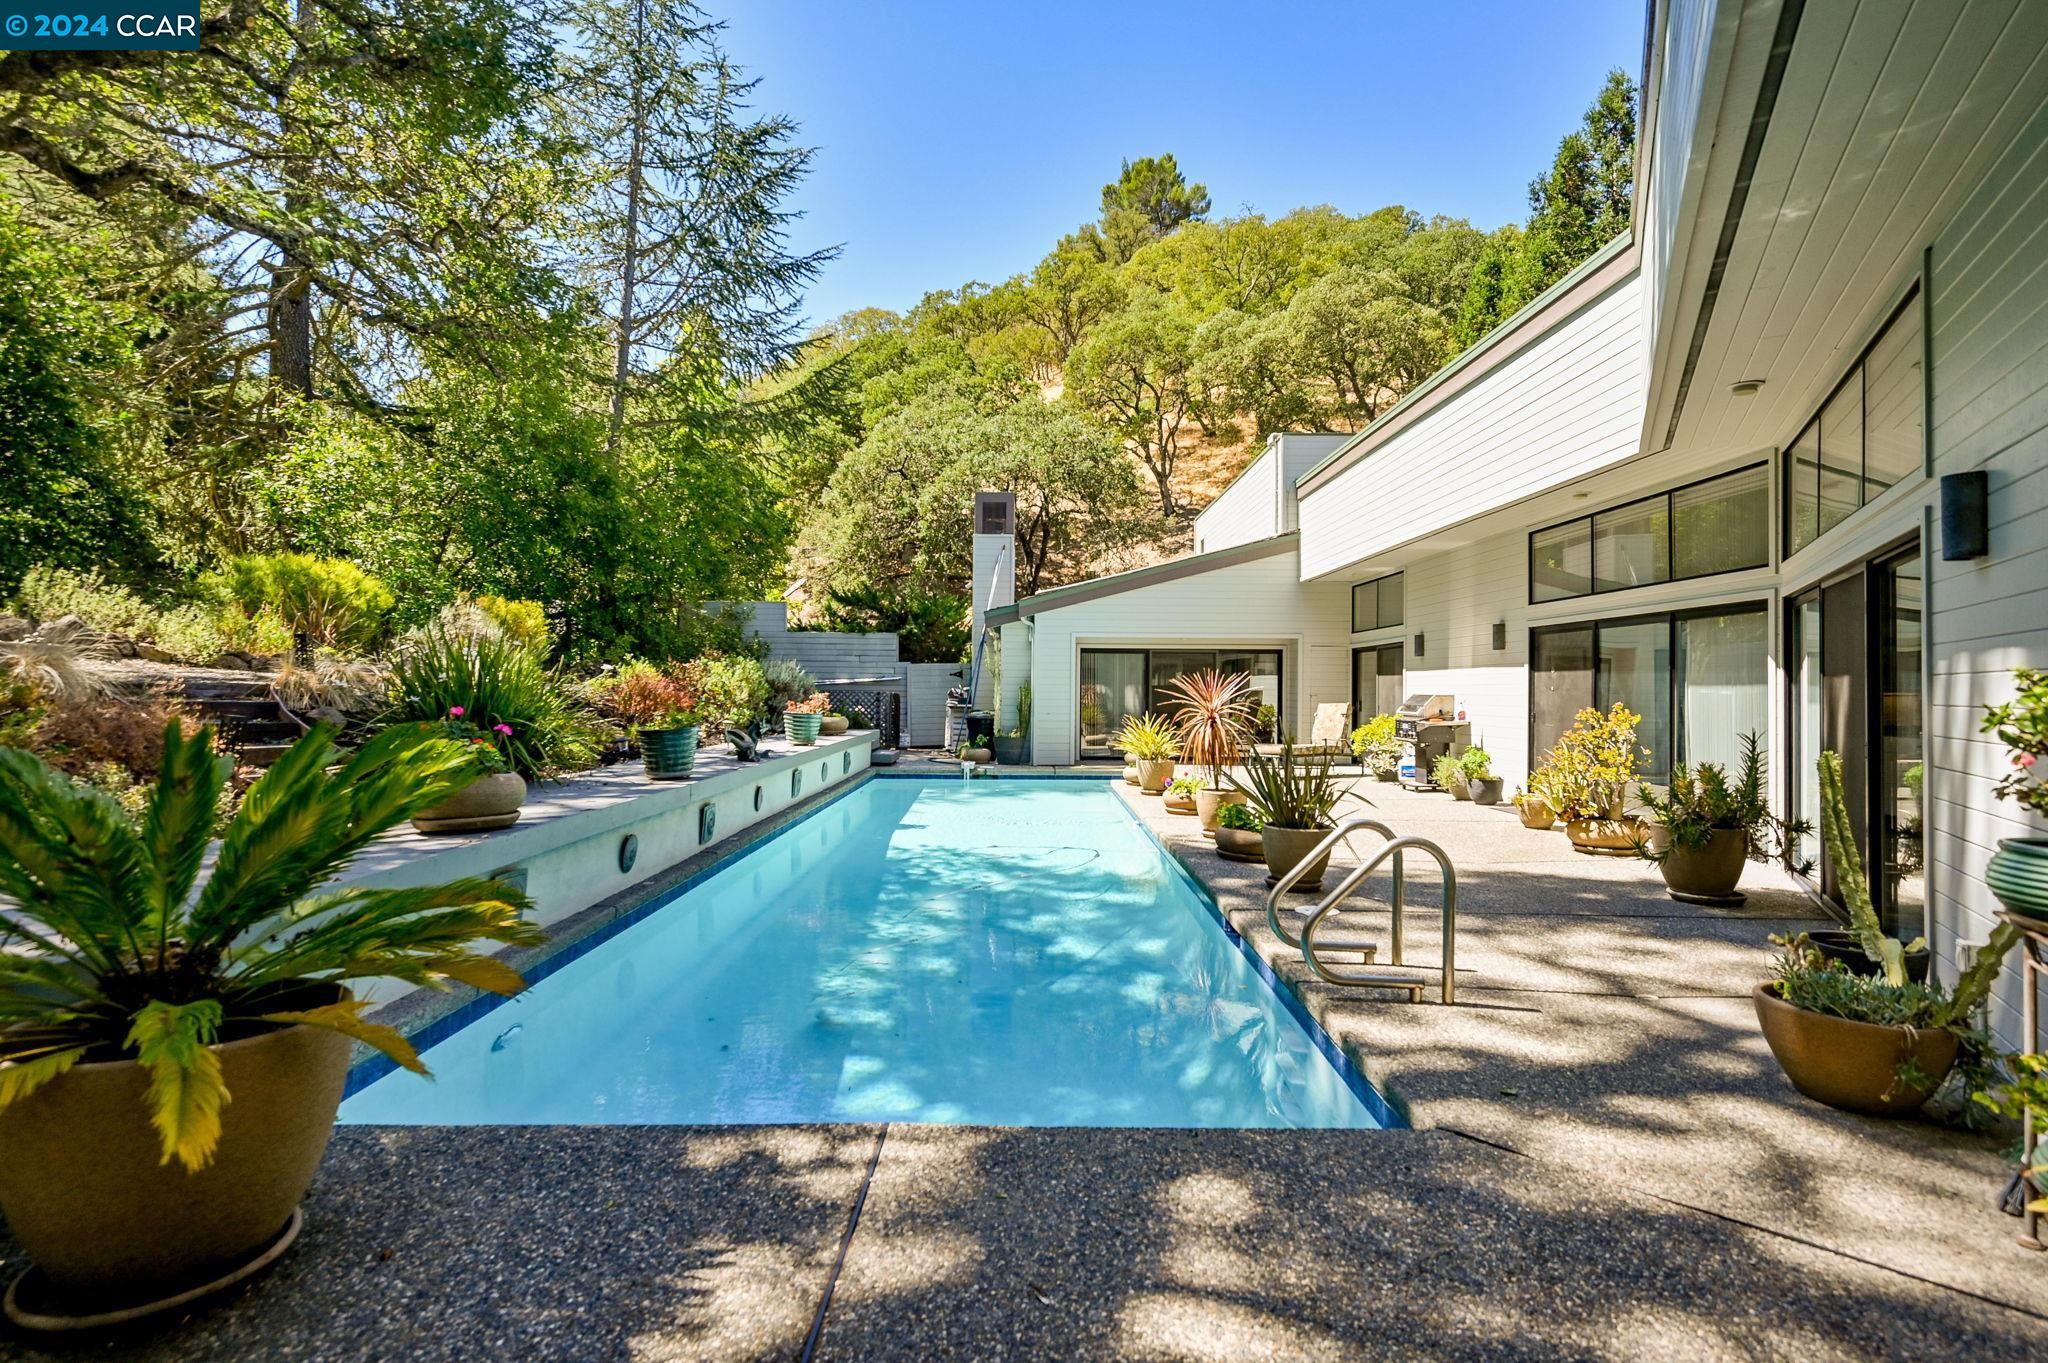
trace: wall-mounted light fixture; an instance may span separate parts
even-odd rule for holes
[[[1497,652],[1507,650],[1507,628],[1505,620],[1495,622],[1492,628],[1492,649]]]
[[[1988,555],[1988,472],[1981,470],[1943,475],[1940,481],[1941,555],[1944,561],[1966,561]]]
[[[1764,380],[1758,379],[1744,379],[1731,384],[1730,389],[1731,395],[1745,398],[1755,396],[1764,385]]]
[[[1419,631],[1413,637],[1413,649],[1415,656],[1420,657],[1425,656],[1425,635]]]

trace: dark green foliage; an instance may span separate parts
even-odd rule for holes
[[[1781,820],[1770,810],[1761,734],[1752,732],[1741,736],[1742,754],[1738,775],[1731,781],[1720,764],[1676,765],[1668,789],[1661,794],[1652,786],[1638,787],[1638,799],[1647,813],[1670,831],[1672,850],[1706,848],[1716,831],[1739,830],[1745,834],[1747,857],[1762,863],[1784,859],[1812,829],[1807,820]],[[1787,863],[1804,875],[1811,872],[1811,862]],[[1663,856],[1644,851],[1644,857],[1660,862]]]
[[[900,655],[904,661],[924,663],[965,661],[970,605],[966,597],[941,593],[928,594],[911,591],[888,593],[863,585],[832,591],[827,600],[824,619],[830,629],[852,632],[885,632],[898,634]]]
[[[1346,792],[1333,775],[1333,758],[1321,753],[1297,754],[1291,735],[1283,741],[1279,754],[1269,755],[1250,747],[1243,753],[1244,780],[1226,772],[1228,786],[1244,793],[1260,824],[1295,830],[1313,830],[1331,828],[1333,811]]]
[[[1158,156],[1124,161],[1118,180],[1103,187],[1101,201],[1105,230],[1119,214],[1136,214],[1155,236],[1163,236],[1189,221],[1206,217],[1211,205],[1205,185],[1188,183],[1171,152]]]

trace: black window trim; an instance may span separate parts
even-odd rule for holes
[[[1354,728],[1365,723],[1370,718],[1363,703],[1364,699],[1359,686],[1358,666],[1360,654],[1372,653],[1376,657],[1390,650],[1399,651],[1404,688],[1406,671],[1406,642],[1396,641],[1374,644],[1354,645],[1350,652],[1351,666],[1352,722]]]
[[[1197,643],[1185,645],[1161,645],[1156,649],[1149,645],[1079,645],[1076,654],[1076,705],[1075,714],[1076,754],[1080,761],[1122,760],[1122,753],[1112,747],[1109,751],[1091,754],[1083,746],[1079,729],[1079,681],[1082,655],[1090,653],[1136,654],[1142,657],[1149,702],[1153,652],[1275,652],[1279,657],[1276,671],[1278,696],[1276,725],[1285,732],[1288,706],[1288,683],[1287,645],[1205,645]]]
[[[1361,626],[1358,616],[1358,593],[1362,588],[1374,587],[1375,616],[1378,610],[1378,584],[1391,579],[1404,577],[1405,570],[1395,570],[1351,585],[1349,602],[1351,634],[1369,633],[1381,629],[1399,628],[1405,624],[1405,580],[1403,586],[1401,618],[1391,621],[1381,621],[1369,626]]]
[[[1868,359],[1902,317],[1924,298],[1923,279],[1917,275],[1894,307],[1888,313],[1827,393],[1796,428],[1792,441],[1782,447],[1782,470],[1779,478],[1781,511],[1780,540],[1783,557],[1787,559],[1811,547],[1839,525],[1825,530],[1819,529],[1819,470],[1825,465],[1819,437],[1820,416],[1853,379],[1862,379]],[[1812,539],[1795,549],[1793,544],[1792,449],[1810,428],[1814,433],[1816,457],[1815,493],[1816,529]],[[1928,442],[1931,437],[1930,413],[1931,388],[1927,358],[1930,342],[1924,306],[1921,315],[1921,476],[1926,476]],[[1863,449],[1857,479],[1859,498],[1856,510],[1868,505],[1868,447],[1867,404],[1858,402]],[[1909,482],[1911,474],[1899,481]]]
[[[1676,494],[1762,468],[1767,496],[1770,482],[1770,461],[1765,458],[1709,475],[1534,529],[1527,535],[1528,605],[1541,606],[1690,581],[1771,567],[1768,547],[1761,562],[1710,572],[1678,575],[1675,570],[1675,499]],[[1535,539],[1541,535],[1582,523],[1586,524],[1589,551],[1588,584],[1598,583],[1591,561],[1594,550],[1593,529],[1595,519],[1661,500],[1666,506],[1666,536],[1664,546],[1666,577],[1658,582],[1615,587],[1589,586],[1589,591],[1540,599],[1534,596],[1536,582]]]
[[[1599,707],[1598,680],[1599,631],[1605,627],[1664,622],[1667,628],[1667,655],[1670,661],[1667,683],[1667,705],[1671,723],[1672,765],[1677,766],[1684,743],[1680,697],[1682,678],[1678,665],[1678,627],[1685,620],[1737,614],[1759,614],[1766,622],[1767,670],[1763,680],[1768,693],[1771,680],[1768,667],[1769,615],[1771,601],[1766,597],[1747,597],[1709,605],[1546,623],[1529,627],[1527,653],[1531,687],[1525,738],[1530,772],[1535,772],[1543,754],[1537,750],[1534,728],[1534,668],[1537,638],[1547,633],[1575,630],[1593,631],[1594,685],[1590,706]]]

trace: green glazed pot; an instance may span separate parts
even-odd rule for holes
[[[816,714],[797,714],[785,713],[784,718],[785,733],[792,742],[799,746],[813,745],[819,736],[824,715]]]
[[[640,737],[647,774],[652,780],[673,780],[687,778],[692,772],[699,741],[700,726],[690,726],[685,728],[661,730],[641,730]]]
[[[2011,838],[2001,840],[1998,851],[1991,858],[1985,876],[1986,882],[2000,902],[2012,913],[2048,921],[2048,838]]]

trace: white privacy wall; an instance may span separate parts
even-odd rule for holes
[[[1280,461],[1277,450],[1271,443],[1197,518],[1194,527],[1194,552],[1198,554],[1246,544],[1282,533],[1280,522]]]
[[[1039,763],[1064,764],[1078,760],[1078,652],[1084,646],[1261,646],[1285,649],[1295,726],[1303,731],[1316,703],[1349,700],[1348,595],[1344,585],[1300,583],[1297,556],[1291,547],[1284,552],[1035,614],[1030,619],[1033,756]]]
[[[2041,819],[1993,796],[1993,784],[2008,768],[2003,748],[1978,729],[1983,706],[2011,697],[2014,666],[2048,667],[2048,228],[2048,108],[2036,113],[1934,245],[1928,290],[1931,318],[1932,442],[1938,475],[1982,468],[1989,472],[1990,554],[1980,560],[1950,563],[1940,560],[1938,524],[1932,537],[1929,634],[1928,851],[1936,954],[1953,970],[1958,942],[1983,941],[1999,907],[1981,878],[1999,839],[2048,833]],[[2003,1037],[2018,1041],[2019,972],[2008,969],[1993,1019]]]
[[[1365,458],[1303,496],[1299,509],[1303,576],[1315,578],[1627,459],[1636,453],[1643,416],[1643,316],[1640,273],[1631,271],[1458,393],[1380,442]]]

